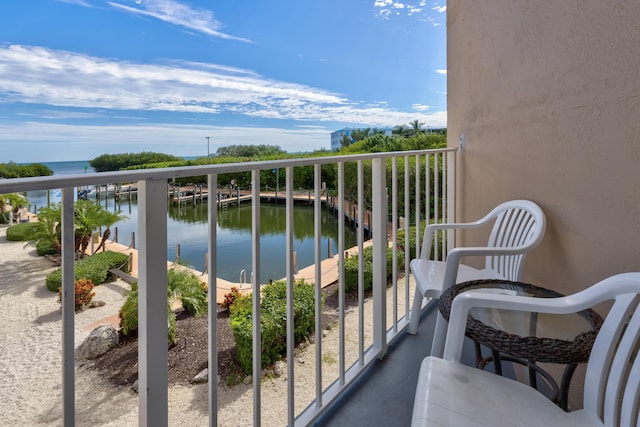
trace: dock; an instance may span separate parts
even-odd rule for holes
[[[138,276],[138,250],[112,241],[107,241],[106,245],[106,250],[127,254],[130,258],[130,272],[122,272],[118,271],[114,275],[121,278],[130,283],[137,280]],[[339,255],[334,256],[323,260],[320,267],[321,275],[321,289],[336,283],[339,276],[338,263]],[[244,294],[252,292],[252,283],[247,283],[231,282],[217,277],[216,282],[216,303],[221,304],[224,300],[225,295],[234,287]],[[204,284],[208,284],[209,276],[206,272],[202,272],[176,263],[172,261],[167,261],[167,269],[174,268],[178,270],[191,272]],[[306,283],[315,284],[315,264],[301,269],[293,276],[297,280],[304,279]],[[346,250],[348,257],[358,253],[358,246]],[[370,246],[372,241],[365,241],[364,247]]]

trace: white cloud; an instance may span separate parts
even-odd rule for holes
[[[204,34],[214,37],[251,43],[253,42],[245,38],[238,37],[227,34],[220,31],[222,24],[214,18],[213,14],[210,10],[202,9],[196,9],[174,0],[135,0],[135,6],[126,5],[121,2],[107,1],[108,4],[115,8],[134,14],[148,16]]]
[[[423,111],[427,110],[431,108],[429,105],[418,104],[414,104],[413,103],[412,108],[419,111]]]
[[[340,95],[308,86],[265,78],[252,71],[210,64],[188,63],[165,65],[136,63],[99,58],[66,51],[54,50],[38,47],[11,45],[0,48],[0,103],[18,102],[68,108],[102,109],[120,111],[156,111],[218,114],[229,113],[255,118],[323,122],[343,122],[369,124],[375,126],[392,126],[416,119],[435,126],[446,123],[438,114],[415,117],[415,113],[398,112],[382,104],[363,105],[349,100]]]
[[[430,23],[434,26],[438,26],[441,25],[441,18],[438,16],[431,13],[433,11],[440,13],[446,12],[446,6],[440,6],[437,4],[430,9],[426,9],[427,5],[427,0],[421,0],[417,1],[413,0],[408,0],[403,2],[392,0],[375,0],[373,5],[376,10],[377,15],[389,20],[394,16],[400,16],[404,14],[408,16],[416,16],[420,19]]]
[[[434,71],[438,74],[443,75],[447,75],[447,69],[437,69]]]

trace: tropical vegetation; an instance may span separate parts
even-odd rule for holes
[[[110,269],[118,269],[124,271],[128,271],[129,265],[129,255],[111,251],[105,251],[77,261],[74,266],[74,280],[86,279],[91,281],[94,285],[99,285],[108,281],[110,277]],[[62,269],[58,268],[49,274],[45,280],[46,287],[53,292],[57,292],[62,285]]]
[[[20,178],[42,176],[49,176],[53,175],[53,171],[49,168],[41,163],[21,164],[17,164],[13,162],[9,162],[7,163],[0,163],[0,178]]]
[[[104,244],[110,233],[110,226],[127,217],[119,212],[112,212],[89,200],[78,200],[74,205],[74,248],[78,258],[83,258],[87,250],[92,234],[101,227],[106,227],[103,237],[98,249],[104,248]],[[62,215],[61,204],[57,203],[47,207],[42,207],[37,215],[38,220],[29,229],[30,233],[26,236],[26,240],[30,240],[42,248],[47,248],[47,252],[61,254],[61,221]]]
[[[170,344],[174,344],[176,337],[176,318],[172,306],[174,301],[179,300],[183,308],[190,314],[195,316],[199,316],[207,312],[208,305],[207,300],[207,287],[193,273],[183,270],[177,270],[172,268],[168,270],[168,287],[167,310],[168,321],[167,327],[168,339]],[[121,333],[126,336],[137,333],[138,327],[138,287],[137,282],[132,285],[132,288],[119,312]]]
[[[262,287],[262,296],[260,308],[261,347],[262,351],[261,364],[262,368],[269,366],[284,356],[286,349],[286,289],[286,281],[277,281]],[[230,323],[236,344],[236,355],[238,363],[245,374],[251,374],[253,370],[252,361],[253,335],[252,316],[253,311],[251,295],[236,296],[230,307]],[[309,337],[315,329],[315,294],[314,287],[303,280],[295,281],[293,289],[294,299],[294,340],[297,344]]]
[[[171,155],[151,152],[142,152],[140,153],[112,154],[104,154],[93,159],[89,163],[96,172],[115,171],[121,170],[128,167],[153,163],[173,161],[178,161],[182,158]]]

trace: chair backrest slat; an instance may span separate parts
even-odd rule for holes
[[[638,355],[639,349],[636,349],[636,355],[629,373],[627,384],[627,388],[624,394],[622,404],[620,424],[624,426],[640,426],[640,387],[637,386],[640,384],[640,358]]]
[[[514,207],[512,202],[499,206],[492,212],[496,217],[487,246],[492,247],[512,247],[528,245],[537,239],[540,227],[544,227],[533,213],[540,210],[538,206],[530,202],[524,201],[517,201],[518,205]],[[513,255],[488,256],[484,267],[502,275],[505,279],[517,281],[521,279],[523,262],[527,253]]]
[[[584,398],[584,407],[591,415],[608,426],[626,425],[621,420],[636,419],[629,427],[636,425],[637,419],[637,400],[639,384],[637,379],[640,374],[636,373],[635,380],[631,374],[634,366],[638,364],[638,348],[640,344],[640,294],[623,294],[617,296],[614,304],[600,330],[593,346],[585,377]],[[636,407],[636,414],[623,414],[622,409],[628,410]],[[627,402],[623,406],[623,398],[636,400],[635,404]]]

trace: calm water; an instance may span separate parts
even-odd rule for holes
[[[245,269],[247,281],[251,278],[251,230],[252,220],[250,203],[218,211],[218,221],[216,225],[218,241],[217,251],[218,277],[237,283],[240,279],[240,272]],[[186,263],[201,271],[204,267],[207,246],[208,226],[207,222],[208,214],[206,204],[190,205],[178,207],[168,204],[168,215],[167,224],[168,240],[167,255],[169,260],[174,260],[176,256],[176,245],[180,245],[182,263]],[[261,209],[260,244],[261,266],[261,282],[265,283],[270,279],[279,279],[285,277],[285,233],[286,221],[284,204],[262,204]],[[313,208],[308,206],[294,206],[294,247],[299,270],[314,263],[314,225]],[[137,200],[117,202],[112,198],[99,200],[100,204],[110,211],[118,211],[127,216],[126,220],[116,223],[112,228],[112,239],[117,228],[119,242],[128,246],[132,232],[137,232],[137,217],[138,211]],[[322,225],[322,259],[328,258],[330,240],[333,254],[337,252],[337,220],[331,213],[323,209],[321,221]],[[85,173],[84,167],[89,162],[53,162],[45,164],[53,170],[56,175],[68,175]],[[30,192],[28,196],[32,204],[31,209],[47,205],[47,192]],[[345,247],[350,247],[356,244],[355,232],[346,227],[345,236]],[[49,195],[50,202],[60,201],[59,191],[52,191]],[[90,166],[86,173],[94,173]]]

